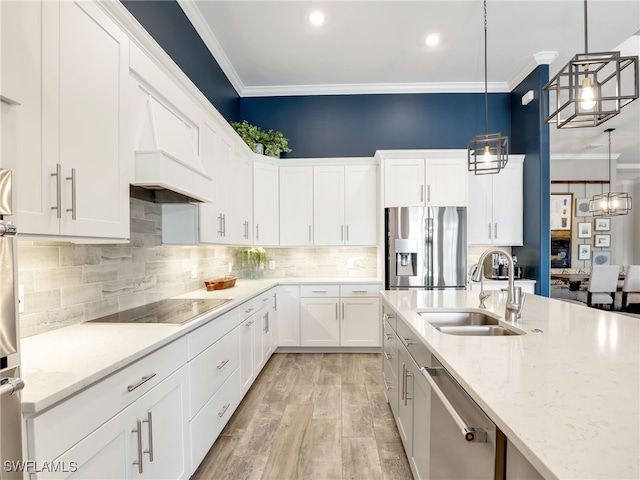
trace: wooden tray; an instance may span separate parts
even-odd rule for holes
[[[238,277],[232,276],[226,276],[224,277],[220,277],[213,279],[204,281],[205,287],[207,291],[226,289],[235,286],[236,281]]]

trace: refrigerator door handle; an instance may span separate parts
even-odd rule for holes
[[[425,287],[429,288],[433,286],[433,219],[429,216],[425,218],[425,247],[424,251],[425,263]]]

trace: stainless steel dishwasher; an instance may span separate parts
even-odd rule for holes
[[[436,358],[431,354],[430,365],[419,368],[422,375],[416,375],[416,392],[427,387],[430,394],[428,477],[424,471],[424,477],[434,480],[439,479],[455,480],[503,479],[505,474],[505,438],[503,434]],[[423,479],[423,471],[419,475]]]

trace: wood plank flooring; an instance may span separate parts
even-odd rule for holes
[[[218,439],[194,474],[191,480],[239,480],[243,479],[286,480],[302,479],[307,480],[411,480],[412,476],[391,411],[384,397],[381,376],[381,360],[379,354],[330,354],[314,353],[292,354],[273,354]]]

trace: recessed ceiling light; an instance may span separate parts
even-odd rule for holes
[[[437,46],[440,41],[440,36],[437,34],[431,34],[426,37],[425,43],[429,46]]]
[[[314,11],[309,15],[309,20],[313,25],[318,26],[322,24],[323,23],[325,18],[323,13],[320,11]]]

